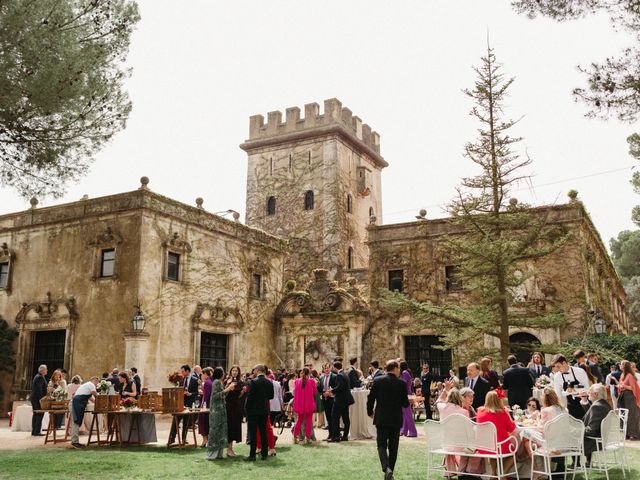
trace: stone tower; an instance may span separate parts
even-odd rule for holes
[[[310,280],[312,269],[325,267],[338,280],[344,280],[346,276],[368,267],[368,249],[365,243],[367,225],[381,217],[381,170],[388,165],[380,154],[380,137],[335,98],[324,101],[324,113],[320,114],[319,104],[315,103],[305,105],[304,118],[300,118],[300,108],[287,108],[285,122],[280,111],[269,112],[266,124],[262,115],[251,116],[249,138],[240,147],[248,153],[246,224],[289,240],[290,250],[285,266],[285,279],[296,279],[302,287]]]

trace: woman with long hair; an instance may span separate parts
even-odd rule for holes
[[[222,459],[224,448],[228,445],[227,436],[227,415],[225,403],[225,395],[236,387],[235,383],[231,382],[224,387],[222,381],[224,377],[224,369],[221,367],[217,367],[213,370],[211,393],[208,400],[209,410],[209,433],[207,445],[207,453],[206,458],[209,460]]]
[[[492,359],[488,357],[481,358],[480,365],[481,375],[489,384],[492,389],[496,389],[500,387],[498,375],[496,371],[492,369]]]
[[[213,368],[207,367],[202,370],[202,376],[203,380],[202,387],[202,408],[206,408],[208,400],[211,395],[213,380],[212,378],[213,374]],[[208,441],[209,429],[209,413],[200,413],[198,417],[198,430],[203,439],[202,447],[206,447]]]
[[[400,435],[404,435],[408,437],[417,437],[417,431],[415,425],[411,403],[410,400],[410,406],[402,408],[403,422],[400,432]],[[400,358],[400,366],[401,374],[400,378],[406,383],[407,395],[409,396],[413,394],[413,376],[406,361]]]
[[[118,379],[121,387],[120,392],[121,397],[127,397],[136,398],[137,394],[136,384],[131,379],[126,372],[122,372],[118,374]]]
[[[305,442],[309,444],[312,440],[316,440],[312,437],[313,415],[316,409],[315,399],[317,392],[317,385],[314,379],[310,377],[310,371],[308,367],[304,367],[300,372],[299,378],[295,381],[293,405],[293,410],[297,415],[293,433],[294,437],[294,443],[298,444],[300,432],[304,423],[305,429]]]
[[[50,394],[59,387],[66,389],[67,385],[66,381],[63,376],[61,369],[56,369],[52,374],[49,381],[47,390],[49,394]],[[58,429],[62,428],[65,419],[65,415],[61,414],[55,414],[54,417],[55,417],[56,427]]]
[[[637,381],[630,362],[624,359],[620,365],[622,371],[622,375],[617,387],[619,391],[618,404],[618,408],[625,408],[629,411],[627,419],[627,439],[640,439],[640,387]]]
[[[227,452],[227,457],[235,457],[236,455],[233,449],[233,441],[238,443],[242,441],[242,424],[243,412],[242,399],[243,395],[242,378],[242,373],[238,365],[233,365],[229,371],[229,374],[224,384],[226,388],[233,383],[234,387],[228,391],[225,399],[227,418],[227,439],[228,443]]]

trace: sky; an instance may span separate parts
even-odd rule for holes
[[[615,54],[632,41],[626,34],[614,31],[604,15],[563,23],[517,15],[506,0],[432,1],[302,1],[214,1],[140,0],[141,20],[132,38],[127,64],[133,69],[127,87],[134,106],[125,130],[117,134],[97,156],[89,174],[70,187],[63,200],[39,199],[41,206],[135,190],[142,175],[150,177],[149,189],[191,205],[201,196],[208,211],[238,210],[244,219],[247,155],[237,147],[248,137],[249,115],[298,106],[335,97],[381,135],[381,153],[390,165],[382,173],[383,224],[411,221],[421,208],[427,208],[427,218],[444,217],[443,206],[451,199],[461,177],[476,173],[471,161],[462,156],[464,144],[476,138],[477,122],[468,114],[473,104],[461,91],[472,87],[476,76],[471,67],[479,64],[489,39],[506,76],[515,76],[505,114],[513,118],[523,117],[512,133],[524,137],[517,150],[532,157],[530,186],[522,185],[511,196],[535,205],[567,202],[566,191],[577,189],[605,243],[623,229],[632,229],[631,210],[640,200],[629,184],[633,165],[625,140],[638,126],[584,118],[585,106],[574,101],[570,91],[586,81],[576,68]],[[1,213],[27,209],[28,203],[10,188],[0,189]]]

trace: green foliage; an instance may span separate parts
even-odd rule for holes
[[[593,352],[598,354],[600,358],[600,364],[608,368],[611,365],[624,359],[638,363],[640,362],[640,335],[627,336],[621,335],[593,335],[582,338],[577,338],[571,339],[561,345],[561,352],[570,358],[576,350],[582,349],[586,353]],[[606,370],[602,372],[607,374]]]
[[[631,278],[640,275],[640,230],[629,231],[625,230],[618,234],[617,239],[613,238],[610,241],[610,246],[613,263],[619,276],[624,284],[628,283]]]
[[[17,338],[18,334],[17,330],[10,328],[8,324],[4,319],[0,319],[0,372],[11,372],[15,366],[15,352],[13,348],[13,341]],[[0,398],[2,398],[3,392],[0,384]]]
[[[129,73],[123,66],[128,50],[131,33],[139,18],[136,2],[129,0],[13,0],[0,2],[0,151],[0,183],[13,187],[24,196],[39,195],[62,196],[66,184],[78,178],[86,172],[93,156],[113,134],[124,128],[132,104],[122,86]]]
[[[489,47],[480,67],[476,68],[477,78],[473,89],[464,92],[475,104],[470,113],[480,124],[478,140],[465,144],[465,156],[474,163],[478,171],[477,175],[464,178],[455,198],[448,207],[452,222],[462,233],[445,238],[444,249],[450,263],[457,266],[458,278],[466,291],[465,304],[456,298],[446,301],[445,305],[416,302],[401,295],[391,296],[383,293],[383,304],[409,312],[425,326],[442,333],[443,345],[452,348],[463,347],[462,351],[467,355],[487,352],[484,340],[486,335],[499,343],[502,364],[506,364],[510,349],[509,336],[511,327],[548,327],[560,324],[564,319],[558,311],[544,315],[515,313],[510,310],[516,301],[515,294],[535,272],[522,264],[524,260],[537,258],[551,253],[566,241],[567,233],[555,227],[549,227],[545,215],[531,213],[530,208],[514,199],[508,200],[511,188],[526,178],[520,170],[531,163],[530,158],[522,159],[513,151],[513,146],[522,139],[509,136],[509,130],[517,121],[503,119],[502,115],[507,92],[514,79],[504,77],[492,49]]]
[[[594,62],[587,68],[578,67],[586,76],[587,86],[575,88],[573,92],[574,96],[588,105],[589,109],[587,116],[605,118],[614,115],[622,121],[633,122],[637,120],[640,108],[640,2],[625,0],[513,0],[512,4],[515,10],[533,19],[538,15],[554,19],[560,22],[576,19],[595,14],[603,13],[609,16],[614,30],[624,30],[633,36],[635,41],[632,46],[624,49],[619,56],[609,56],[601,63]]]

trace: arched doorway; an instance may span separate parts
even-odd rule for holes
[[[535,336],[529,333],[523,332],[513,334],[509,337],[510,341],[510,347],[511,353],[517,357],[518,361],[522,363],[526,366],[529,362],[534,351],[536,351],[541,344],[540,340]]]

